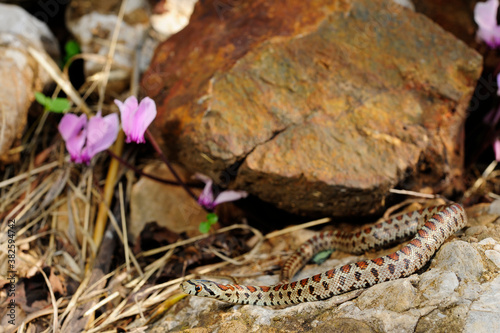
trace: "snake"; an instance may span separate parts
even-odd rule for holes
[[[354,232],[334,231],[325,231],[319,233],[300,246],[285,263],[281,272],[281,283],[269,286],[250,286],[235,284],[223,284],[208,280],[192,279],[182,282],[179,287],[186,293],[191,295],[214,298],[223,301],[239,304],[248,304],[264,306],[290,305],[306,302],[324,300],[347,292],[372,286],[376,284],[409,276],[424,267],[444,241],[468,224],[464,208],[460,204],[452,203],[451,204],[429,207],[395,216]],[[414,236],[405,246],[390,254],[373,259],[364,260],[340,266],[319,274],[293,282],[288,282],[315,254],[328,249],[335,249],[356,254],[360,254],[375,248],[388,245],[408,238]]]

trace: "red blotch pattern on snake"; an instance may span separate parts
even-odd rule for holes
[[[348,252],[359,254],[371,249],[385,245],[415,234],[412,240],[398,251],[382,257],[341,266],[314,276],[290,283],[283,282],[272,286],[246,286],[234,284],[221,284],[206,280],[187,280],[180,285],[183,291],[191,295],[215,298],[222,301],[241,304],[265,305],[286,305],[326,299],[350,291],[371,286],[375,284],[409,276],[424,266],[445,240],[467,224],[467,218],[463,207],[457,203],[452,205],[437,206],[403,214],[379,223],[355,233],[346,233],[339,231],[330,231],[319,233],[301,246],[286,262],[281,273],[281,281],[288,281],[318,252],[333,248]]]

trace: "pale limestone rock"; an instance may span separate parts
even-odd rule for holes
[[[440,249],[432,263],[431,267],[439,268],[443,271],[450,271],[455,273],[460,280],[466,279],[475,280],[479,278],[483,272],[484,268],[481,257],[475,248],[467,242],[461,241],[456,241],[454,242],[445,243]]]
[[[473,302],[470,308],[464,330],[464,333],[485,333],[500,332],[500,276],[489,282],[484,284],[482,294],[477,301]]]
[[[419,290],[421,294],[426,300],[425,305],[431,305],[435,306],[445,304],[449,304],[455,302],[458,294],[454,291],[459,287],[459,281],[454,272],[446,271],[442,271],[438,269],[431,269],[431,270],[421,275],[421,279],[419,285]]]
[[[357,301],[359,308],[363,310],[368,308],[381,307],[393,312],[404,312],[420,304],[417,291],[414,285],[418,282],[418,277],[414,275],[407,278],[391,281],[371,287],[366,290],[358,297]]]

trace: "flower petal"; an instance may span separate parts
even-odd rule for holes
[[[128,134],[133,130],[134,126],[134,114],[138,107],[138,102],[136,96],[131,96],[126,99],[124,103],[118,100],[114,100],[115,104],[119,107],[123,131],[126,133],[127,137],[126,143],[130,143]]]
[[[86,162],[90,161],[94,155],[110,147],[116,139],[119,129],[119,121],[118,116],[115,112],[104,117],[102,117],[100,112],[89,120],[88,128],[86,148],[82,154],[82,158]]]
[[[127,140],[129,139],[137,143],[145,143],[144,134],[147,129],[152,122],[155,118],[157,113],[156,109],[156,105],[154,101],[149,97],[145,97],[140,103],[138,108],[134,115],[134,125],[130,133],[127,134]]]
[[[87,118],[85,114],[78,116],[71,113],[67,113],[62,117],[60,122],[58,126],[58,129],[65,142],[66,148],[70,154],[72,161],[78,163],[82,163],[82,149],[85,143],[87,130]]]
[[[474,9],[474,19],[480,29],[491,29],[497,26],[496,15],[497,17],[497,12],[499,4],[498,0],[489,0],[485,2],[478,2]]]
[[[144,134],[149,126],[155,118],[157,113],[155,101],[148,97],[143,98],[138,106],[136,96],[131,96],[123,103],[117,100],[114,101],[120,109],[122,122],[122,127],[127,137],[126,142],[128,143],[132,142],[141,143],[145,143]]]
[[[477,33],[477,37],[481,40],[482,40],[491,48],[496,48],[500,46],[500,27],[497,27],[493,29],[478,29]]]
[[[493,145],[494,150],[495,154],[495,159],[500,162],[500,138],[496,138]]]
[[[213,183],[212,179],[207,176],[200,173],[195,173],[194,178],[204,182],[205,184],[204,190],[202,192],[199,196],[198,201],[199,204],[204,207],[208,209],[212,209],[215,207],[214,202],[214,198],[213,191],[212,187]]]
[[[211,185],[213,182],[211,178],[203,174],[199,173],[195,173],[193,177],[196,179],[201,181],[205,183],[206,184],[210,182]]]
[[[202,195],[200,195],[197,201],[199,205],[206,208],[210,210],[212,210],[215,206],[213,202],[210,198],[206,197],[205,197]]]
[[[497,95],[499,95],[500,97],[500,73],[499,74],[498,73],[496,77],[497,87]]]
[[[79,133],[86,124],[87,122],[87,118],[85,114],[78,116],[72,113],[66,113],[61,119],[59,124],[58,129],[62,136],[65,141],[70,138],[75,136],[79,134]]]
[[[204,189],[200,195],[199,194],[198,203],[201,205],[209,209],[214,209],[212,208],[216,205],[214,203],[214,199],[212,187],[212,182],[210,179],[210,181],[206,183]]]
[[[478,26],[477,37],[487,43],[490,47],[495,48],[500,46],[500,28],[497,23],[497,13],[499,5],[499,0],[489,0],[485,2],[478,2],[474,9],[474,19]]]
[[[71,162],[72,161],[76,163],[82,163],[82,149],[84,145],[87,131],[84,127],[79,134],[65,141],[66,145],[66,148],[70,154],[71,158]]]
[[[225,202],[235,201],[248,196],[248,192],[242,191],[226,190],[226,191],[221,192],[217,197],[214,202],[214,206],[219,204]]]

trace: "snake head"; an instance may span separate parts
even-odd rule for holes
[[[180,288],[186,293],[192,295],[199,296],[212,297],[216,294],[213,291],[216,284],[215,282],[204,280],[188,280],[181,283]]]

